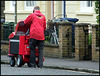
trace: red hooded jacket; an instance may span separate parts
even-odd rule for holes
[[[28,16],[24,21],[25,25],[29,25],[30,27],[30,38],[33,38],[37,40],[44,40],[45,39],[44,32],[45,28],[46,30],[46,19],[44,15],[38,10],[36,10],[36,11]]]

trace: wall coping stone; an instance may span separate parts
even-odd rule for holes
[[[93,27],[99,26],[99,24],[91,24],[92,28]]]
[[[96,50],[99,50],[99,47],[96,47]]]
[[[75,26],[84,27],[89,26],[87,25],[92,25],[89,23],[75,23]]]
[[[55,47],[58,48],[60,46],[57,44],[49,44],[45,43],[44,46],[49,47],[47,46],[51,47]],[[9,41],[5,41],[1,40],[1,44],[9,45]]]
[[[1,44],[4,44],[9,45],[9,41],[7,41],[1,40]]]
[[[58,48],[60,46],[57,44],[49,44],[45,43],[44,46],[47,47],[51,47]]]
[[[73,22],[68,22],[64,21],[60,22],[54,22],[48,21],[48,23],[47,21],[48,25],[54,25],[52,24],[61,25],[68,25],[66,26],[74,24]]]

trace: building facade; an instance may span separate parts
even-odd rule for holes
[[[60,18],[64,17],[63,16],[62,14],[65,14],[63,13],[64,9],[63,10],[64,5],[63,7],[64,2],[62,1],[17,1],[17,21],[22,20],[24,20],[28,15],[32,13],[33,9],[33,7],[37,5],[41,7],[40,8],[41,12],[45,15],[47,20],[49,19],[53,19],[53,17]],[[77,18],[80,20],[77,22],[83,22],[96,23],[96,14],[94,9],[95,7],[95,1],[65,1],[66,3],[65,9],[66,15],[66,17],[71,18]],[[5,1],[5,12],[4,10],[5,16],[5,20],[8,21],[14,22],[15,16],[14,18],[15,14],[14,16],[15,12],[14,1]]]

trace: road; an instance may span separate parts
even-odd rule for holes
[[[76,71],[67,70],[53,69],[45,68],[39,69],[41,68],[30,68],[24,65],[25,66],[20,67],[14,66],[16,67],[10,67],[10,65],[6,64],[1,64],[1,75],[100,75],[98,74],[89,73]]]

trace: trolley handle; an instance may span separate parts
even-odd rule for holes
[[[25,34],[26,35],[30,34],[29,33],[29,28]]]

